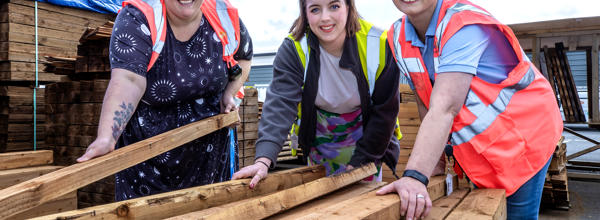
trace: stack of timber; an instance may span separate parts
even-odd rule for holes
[[[400,142],[400,153],[399,160],[396,166],[396,174],[398,175],[402,174],[412,150],[421,121],[420,120],[415,94],[411,89],[408,84],[400,84],[399,88],[401,99],[398,116],[401,131],[403,136]],[[396,179],[389,167],[383,165],[383,182],[392,182]]]
[[[542,203],[543,207],[553,208],[557,209],[566,210],[570,210],[570,203],[568,187],[568,179],[566,165],[567,161],[566,156],[566,144],[562,136],[557,145],[547,173],[543,191],[542,196]]]
[[[254,164],[255,150],[255,144],[258,137],[258,114],[259,110],[258,105],[258,91],[254,88],[245,88],[244,90],[245,94],[244,98],[239,108],[239,113],[241,121],[240,125],[237,127],[238,149],[239,162],[238,163],[240,168],[250,165]]]
[[[101,78],[108,79],[110,76],[111,67],[110,69],[109,50],[110,39],[112,32],[113,22],[108,22],[100,26],[92,29],[88,29],[83,35],[80,41],[81,43],[78,48],[77,53],[77,57],[75,65],[75,74],[70,76],[73,79],[80,79]]]
[[[54,171],[63,167],[59,166],[53,166],[53,153],[49,150],[40,150],[36,151],[26,151],[6,153],[0,154],[0,190],[8,187],[31,179]],[[14,216],[8,219],[22,219],[57,213],[77,209],[77,199],[76,194],[74,191],[51,201],[45,203],[27,212]]]
[[[400,219],[400,201],[397,194],[390,194],[383,196],[375,196],[375,191],[385,183],[361,182],[360,180],[377,172],[374,165],[370,164],[339,175],[325,177],[324,166],[303,167],[271,174],[259,184],[255,190],[248,189],[249,179],[237,180],[192,188],[99,206],[41,217],[39,219],[105,218],[167,219]],[[468,188],[456,188],[456,178],[451,179],[452,184],[449,188],[443,175],[432,178],[427,188],[434,205],[427,219],[506,219],[506,199],[504,190],[490,189],[479,189],[472,191]]]
[[[38,88],[36,92],[36,109],[34,113],[34,105],[33,88],[21,86],[10,86],[2,85],[0,88],[0,152],[5,152],[33,150],[34,146],[34,136],[37,137],[36,149],[47,149],[44,141],[46,128],[44,123],[46,118],[45,111],[44,95],[45,91],[43,88]],[[36,134],[34,135],[34,115],[35,113],[37,123]]]
[[[36,78],[35,72],[37,68],[39,72],[37,80],[42,84],[67,80],[66,76],[57,75],[52,72],[45,71],[41,64],[36,66],[36,44],[35,14],[34,1],[26,0],[8,0],[0,2],[0,81],[2,85],[0,97],[0,152],[34,149],[33,139],[37,140],[36,149],[45,149],[45,128],[44,130],[45,114],[44,91],[43,87],[36,88],[36,102],[34,102],[33,91]],[[113,19],[114,15],[109,15],[85,11],[78,9],[62,7],[39,2],[37,12],[37,36],[38,48],[37,53],[40,64],[44,56],[62,57],[66,59],[74,59],[76,55],[80,37],[89,25],[97,26]],[[34,137],[34,113],[37,119],[36,137]],[[33,112],[34,107],[38,110]]]
[[[25,0],[9,0],[1,2],[0,17],[1,26],[0,43],[1,49],[0,56],[3,66],[0,79],[10,81],[30,81],[35,80],[35,59],[36,55],[35,44],[35,10],[33,1]],[[79,40],[88,26],[96,27],[114,19],[114,15],[102,14],[44,3],[38,3],[38,53],[39,57],[50,56],[76,58]],[[46,72],[40,68],[39,81],[61,81],[61,76]]]
[[[554,93],[560,97],[558,101],[562,106],[565,122],[572,123],[585,123],[586,119],[577,90],[566,54],[566,51],[562,42],[556,43],[555,48],[544,47],[544,56],[540,56],[540,63],[542,72],[547,78],[552,86]]]
[[[46,102],[48,131],[46,136],[47,144],[54,149],[56,164],[66,166],[71,165],[76,163],[76,159],[85,153],[86,148],[95,140],[102,106],[102,102],[109,80],[84,80],[80,81],[60,82],[47,85],[46,90]],[[78,190],[78,207],[86,207],[114,202],[114,175],[92,184]]]

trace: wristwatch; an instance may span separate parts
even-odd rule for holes
[[[418,171],[416,170],[405,170],[402,176],[405,177],[410,177],[417,180],[422,183],[426,186],[428,185],[429,181],[429,179],[424,175]]]

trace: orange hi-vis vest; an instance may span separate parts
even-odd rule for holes
[[[223,59],[229,67],[236,66],[237,62],[233,57],[239,48],[240,40],[240,28],[238,10],[230,4],[228,0],[204,0],[201,6],[201,10],[214,30],[222,44],[223,48]],[[155,63],[159,56],[164,46],[167,28],[166,18],[166,9],[164,4],[164,0],[129,0],[123,2],[121,6],[131,5],[137,8],[144,14],[149,25],[153,46],[150,61],[147,70],[149,71]],[[235,96],[240,99],[244,97],[244,91],[242,87]]]
[[[465,0],[451,0],[443,2],[437,22],[434,44],[434,67],[437,75],[440,55],[445,44],[454,34],[464,26],[474,24],[494,25],[507,37],[519,61],[518,65],[509,73],[507,78],[498,84],[491,84],[476,76],[472,80],[465,103],[453,121],[450,141],[455,159],[475,185],[484,188],[495,188],[506,189],[507,195],[511,195],[521,186],[541,170],[551,156],[562,133],[562,120],[554,94],[548,82],[527,58],[510,28],[500,23],[485,10]],[[393,24],[388,33],[388,41],[400,70],[414,85],[417,94],[428,109],[432,90],[432,84],[419,49],[406,41],[404,28],[407,17],[404,17]]]

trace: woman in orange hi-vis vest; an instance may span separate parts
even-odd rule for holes
[[[239,17],[237,10],[226,0],[130,0],[124,2],[115,22],[110,42],[111,79],[103,103],[97,138],[78,161],[85,161],[147,138],[223,112],[228,112],[236,108],[234,97],[246,79],[249,71],[252,54],[252,46],[250,37]],[[116,174],[115,199],[119,201],[179,189],[230,180],[229,164],[230,160],[228,128],[224,128],[122,171]]]
[[[379,194],[397,192],[401,199],[401,213],[406,215],[407,219],[419,218],[427,215],[431,204],[425,185],[443,151],[456,159],[455,170],[461,176],[463,171],[478,188],[497,188],[506,190],[508,219],[537,219],[545,175],[556,144],[562,133],[562,121],[555,96],[548,82],[525,55],[511,29],[497,21],[490,13],[466,0],[394,0],[394,5],[407,15],[394,23],[388,33],[388,43],[392,48],[399,69],[417,94],[420,113],[423,117],[412,153],[402,178],[379,190]]]

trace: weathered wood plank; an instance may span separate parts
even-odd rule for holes
[[[382,182],[360,182],[344,188],[325,196],[318,199],[302,205],[298,207],[276,215],[267,219],[297,219],[310,214],[320,212],[325,209],[341,202],[372,191],[386,184]]]
[[[450,195],[446,197],[441,198],[433,202],[431,210],[428,216],[423,219],[427,220],[442,220],[446,218],[449,214],[464,198],[471,190],[468,188],[463,188],[455,191]]]
[[[7,218],[10,220],[15,220],[28,219],[40,216],[47,215],[55,213],[68,211],[77,209],[77,191],[72,192],[53,200],[45,203],[35,208],[23,213]]]
[[[323,178],[298,186],[262,197],[254,198],[244,202],[223,209],[218,212],[213,212],[207,210],[208,213],[202,211],[198,212],[194,212],[172,218],[170,219],[262,219],[277,213],[294,207],[313,199],[324,195],[351,184],[359,181],[377,172],[375,165],[372,163],[338,175]]]
[[[214,116],[164,133],[127,146],[116,150],[111,153],[104,156],[70,166],[57,171],[5,189],[0,191],[0,219],[9,217],[26,211],[47,201],[51,200],[127,168],[181,145],[222,128],[232,124],[238,120],[237,111],[231,113]]]
[[[53,152],[50,150],[40,150],[38,151],[16,152],[8,153],[4,153],[0,154],[0,170],[4,170],[11,169],[27,167],[44,165],[53,164]]]
[[[270,193],[286,189],[318,179],[325,176],[325,171],[323,166],[314,166],[300,168],[278,172],[271,174],[252,190],[248,189],[250,179],[236,180],[191,188],[134,199],[78,210],[42,217],[38,219],[91,219],[95,218],[104,219],[159,219],[171,217],[228,203],[234,201],[240,200]]]
[[[6,188],[26,181],[52,172],[58,170],[62,168],[62,166],[42,166],[38,167],[32,167],[4,170],[0,171],[0,189],[4,189]]]
[[[400,200],[396,192],[391,194],[381,196],[377,196],[375,192],[371,192],[345,201],[321,211],[319,213],[315,213],[299,218],[302,219],[374,219],[400,219]],[[432,200],[439,199],[445,195],[445,176],[435,176],[432,177],[428,186],[428,192]],[[453,188],[455,188],[457,184],[453,184]],[[455,176],[453,181],[457,181]]]
[[[492,220],[506,219],[506,197],[504,189],[475,189],[465,197],[461,203],[452,211],[446,219],[448,220],[471,219],[494,219]]]

